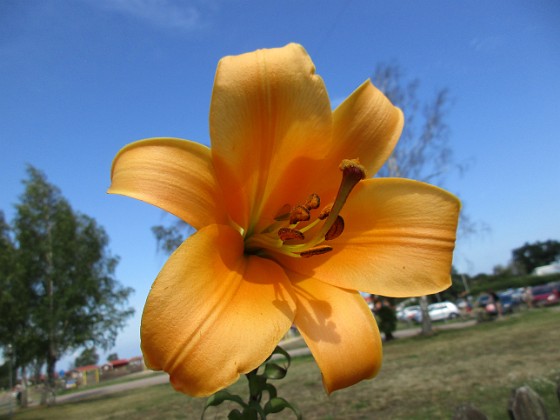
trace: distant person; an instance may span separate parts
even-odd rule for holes
[[[531,287],[525,287],[523,293],[522,298],[528,309],[530,309],[532,308],[533,296]]]
[[[502,316],[502,307],[499,296],[493,291],[489,291],[490,298],[495,307],[496,312],[498,316],[498,318],[501,318]]]
[[[385,337],[385,341],[390,341],[394,339],[393,333],[396,329],[397,321],[396,313],[395,309],[388,299],[381,300],[378,296],[372,296],[372,300],[374,304],[374,313],[379,319],[379,328],[383,333]]]

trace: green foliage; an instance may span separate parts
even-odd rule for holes
[[[114,361],[119,359],[119,357],[117,353],[112,353],[107,356],[107,361],[110,362]]]
[[[515,288],[535,286],[552,282],[560,281],[560,274],[551,274],[553,275],[541,276],[528,275],[522,276],[512,276],[505,277],[486,275],[476,277],[470,282],[471,286],[471,294],[475,295],[490,290],[499,291],[511,288]]]
[[[265,361],[261,367],[254,370],[246,375],[249,387],[249,398],[246,403],[241,397],[226,390],[221,390],[208,398],[202,414],[202,419],[208,407],[215,407],[225,402],[232,402],[240,406],[241,410],[237,409],[233,409],[228,415],[228,419],[233,420],[257,420],[266,419],[268,415],[278,413],[287,408],[291,410],[295,415],[297,419],[303,418],[298,408],[283,398],[278,397],[276,387],[267,382],[270,379],[276,380],[285,378],[291,362],[291,356],[281,347],[277,346],[270,357]],[[268,400],[262,405],[265,400],[264,393],[268,394]],[[284,362],[282,363],[275,362],[278,358]],[[262,369],[262,373],[258,372]]]
[[[173,253],[193,230],[193,229],[184,222],[180,220],[176,220],[175,223],[167,227],[162,225],[155,226],[151,229],[156,239],[159,250],[167,254]]]
[[[21,276],[23,271],[22,266],[18,260],[21,253],[13,239],[14,229],[5,222],[4,213],[0,212],[0,339],[0,343],[5,349],[8,345],[12,346],[13,359],[15,366],[24,366],[30,363],[36,353],[35,344],[29,334],[25,333],[31,325],[27,310],[33,306],[33,297],[27,284],[23,281]]]
[[[10,235],[11,231],[10,226],[6,223],[4,213],[0,210],[0,277],[5,278],[13,275],[14,271],[14,263],[15,245],[14,245]]]
[[[512,261],[515,267],[518,268],[521,274],[529,274],[533,272],[536,267],[547,265],[560,259],[560,242],[555,240],[539,241],[533,243],[526,243],[522,246],[513,250],[512,253]]]
[[[6,361],[1,365],[0,366],[0,389],[10,389],[10,385],[13,385],[10,380],[10,363]]]
[[[92,365],[96,365],[99,360],[99,355],[98,355],[95,347],[90,348],[85,348],[79,356],[75,360],[75,367],[87,366]]]
[[[54,378],[54,364],[64,354],[82,346],[109,348],[114,344],[118,331],[124,327],[126,321],[135,311],[125,305],[133,289],[123,287],[115,278],[114,273],[119,260],[107,251],[109,239],[103,228],[91,217],[74,211],[61,194],[58,188],[47,182],[45,175],[33,167],[28,167],[28,179],[23,181],[25,189],[16,208],[16,214],[11,227],[0,226],[1,246],[10,254],[6,261],[0,262],[0,268],[9,274],[0,278],[1,302],[0,345],[13,344],[17,366],[26,366],[34,362],[40,364],[46,363],[50,380]]]

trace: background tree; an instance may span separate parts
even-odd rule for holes
[[[24,389],[21,400],[21,407],[27,406],[26,380],[27,376],[26,368],[34,359],[37,351],[36,344],[26,332],[28,328],[33,328],[28,310],[33,304],[29,286],[20,280],[21,268],[18,262],[19,251],[13,237],[13,228],[6,222],[3,212],[0,212],[0,344],[3,348],[5,354],[9,347],[12,361],[10,365],[12,370],[11,377],[16,378],[17,369],[21,369],[21,376],[23,380]]]
[[[493,275],[499,277],[504,277],[511,276],[513,275],[512,264],[504,265],[498,264],[493,267],[492,272]]]
[[[549,240],[545,241],[539,241],[532,243],[526,243],[522,246],[513,250],[512,253],[512,262],[514,270],[519,274],[529,274],[533,272],[536,267],[550,264],[556,261],[560,261],[560,242],[555,240]]]
[[[395,149],[384,166],[379,171],[378,176],[410,178],[442,186],[447,176],[452,172],[463,173],[467,166],[455,162],[450,142],[450,129],[445,119],[450,107],[449,91],[445,89],[438,90],[431,99],[425,100],[420,99],[418,92],[420,82],[417,78],[404,82],[401,68],[395,64],[378,64],[372,76],[372,81],[391,101],[395,105],[402,109],[405,117],[404,129]],[[431,321],[428,315],[428,299],[424,295],[420,300],[420,305],[422,309],[422,333],[431,334]],[[462,210],[459,231],[463,235],[475,232],[477,227]]]
[[[97,365],[99,360],[99,356],[97,352],[95,346],[90,348],[85,348],[79,356],[75,360],[75,367],[80,367],[84,366]]]
[[[48,183],[44,174],[32,167],[28,167],[28,179],[23,181],[25,189],[16,208],[16,214],[12,225],[15,266],[10,268],[12,274],[10,282],[3,281],[4,300],[9,302],[9,308],[2,307],[2,311],[13,311],[16,317],[3,318],[0,327],[0,343],[5,344],[9,339],[15,343],[16,363],[20,366],[27,366],[33,361],[46,364],[49,383],[54,386],[55,364],[66,353],[84,346],[89,347],[97,346],[106,349],[113,346],[118,333],[124,326],[126,321],[135,311],[125,305],[133,290],[122,286],[113,276],[119,259],[111,255],[107,249],[109,240],[105,231],[91,217],[75,212],[56,187]]]
[[[10,388],[13,384],[10,377],[10,363],[7,361],[0,365],[0,389],[4,389],[9,390]]]
[[[117,353],[112,353],[107,356],[107,361],[110,362],[114,361],[119,359],[119,357]]]
[[[152,227],[152,232],[156,238],[158,250],[170,255],[174,250],[178,248],[185,239],[189,235],[194,231],[190,226],[180,219],[176,219],[170,226],[159,225]]]
[[[12,288],[15,276],[15,259],[16,249],[11,237],[11,231],[10,226],[6,223],[4,213],[0,210],[0,319],[2,319],[2,327],[0,327],[0,342],[6,350],[7,345],[16,346],[12,339],[12,334],[16,329],[16,324],[18,321],[15,311],[14,298],[9,292]]]
[[[7,389],[13,385],[13,379],[16,378],[16,364],[13,362],[15,358],[14,350],[16,345],[13,335],[21,325],[18,318],[17,308],[14,304],[14,298],[8,292],[14,282],[15,272],[15,260],[16,248],[11,236],[11,228],[6,222],[4,213],[0,210],[0,314],[1,324],[5,324],[4,328],[0,327],[0,343],[3,347],[3,352],[4,364],[0,366],[0,388]]]

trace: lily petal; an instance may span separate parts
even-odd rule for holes
[[[213,157],[217,175],[232,219],[251,234],[258,222],[271,223],[282,205],[304,201],[310,193],[309,179],[311,174],[320,167],[331,146],[332,113],[326,89],[322,80],[315,72],[314,65],[301,45],[291,44],[283,48],[262,50],[237,56],[225,57],[219,63],[214,84],[210,114],[210,132]]]
[[[113,162],[111,177],[112,183],[108,193],[120,194],[141,200],[161,208],[173,214],[197,229],[213,223],[227,223],[228,217],[222,204],[220,188],[217,183],[210,154],[210,149],[203,145],[186,140],[171,138],[153,138],[139,141],[129,144],[118,153]]]
[[[374,176],[389,157],[395,147],[403,129],[404,118],[401,110],[393,105],[385,95],[368,80],[359,87],[343,102],[336,109],[333,114],[333,148],[328,158],[324,162],[325,170],[316,173],[316,179],[313,183],[315,192],[328,201],[333,200],[337,192],[341,177],[338,167],[343,159],[358,159],[361,165],[365,167],[368,178]]]
[[[306,259],[297,259],[281,256],[277,257],[280,262],[291,270],[337,286],[387,296],[400,297],[417,296],[439,292],[449,287],[452,258],[456,235],[460,203],[456,197],[443,190],[425,183],[404,179],[376,178],[360,182],[350,196],[342,212],[345,223],[344,233],[336,239],[329,242],[334,251],[324,255],[319,255]]]
[[[279,341],[291,326],[294,318],[295,304],[291,294],[291,286],[284,272],[275,262],[254,256],[246,258],[243,254],[243,242],[238,232],[227,226],[211,225],[198,231],[181,245],[168,260],[152,287],[144,309],[141,328],[142,348],[148,367],[158,370],[162,369],[169,373],[172,385],[178,390],[193,396],[209,395],[233,383],[241,373],[246,373],[258,367],[272,352]]]
[[[287,273],[293,281],[297,304],[295,323],[311,351],[323,375],[323,384],[328,393],[350,386],[362,380],[374,377],[380,369],[382,361],[382,344],[378,328],[374,318],[364,299],[358,292],[342,289],[311,278],[306,279],[294,273]]]
[[[401,110],[393,105],[385,95],[373,85],[368,79],[342,103],[336,109],[333,114],[334,136],[340,146],[336,152],[337,156],[335,160],[339,163],[343,159],[359,158],[360,162],[366,169],[369,176],[375,175],[389,157],[397,143],[403,128],[404,118]]]

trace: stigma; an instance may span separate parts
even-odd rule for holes
[[[333,247],[323,242],[333,240],[343,234],[344,228],[344,220],[340,213],[353,188],[362,180],[366,178],[366,171],[357,159],[348,160],[344,159],[339,167],[342,173],[342,179],[334,202],[325,206],[319,211],[321,200],[318,194],[312,193],[305,202],[292,206],[286,205],[280,210],[273,223],[268,226],[262,231],[245,238],[245,253],[272,257],[275,252],[297,258],[307,258],[327,253],[333,250]]]

